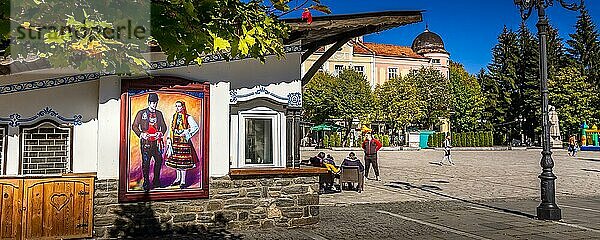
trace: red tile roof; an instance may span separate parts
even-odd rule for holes
[[[419,58],[426,58],[418,54],[413,51],[410,47],[387,44],[371,43],[364,42],[362,43],[356,43],[354,46],[354,53],[371,54],[375,53],[375,55],[382,56],[402,57]]]

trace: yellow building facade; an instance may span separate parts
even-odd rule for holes
[[[411,47],[386,44],[364,42],[362,37],[354,39],[345,44],[326,61],[321,68],[321,70],[336,75],[342,68],[352,68],[365,76],[373,89],[377,84],[382,84],[388,80],[400,76],[406,76],[411,70],[423,67],[432,67],[439,70],[447,77],[449,77],[450,54],[445,49],[442,38],[437,34],[426,29],[423,33],[419,34],[414,40]],[[306,59],[302,65],[302,74],[304,75],[308,70],[332,45],[320,49]]]

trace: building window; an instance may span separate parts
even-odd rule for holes
[[[239,113],[238,128],[237,132],[239,137],[238,144],[238,163],[233,165],[236,167],[285,167],[285,149],[283,149],[282,141],[285,141],[285,116],[282,112],[275,111],[265,107],[260,107],[245,111]]]
[[[364,66],[354,66],[354,69],[355,71],[364,75]]]
[[[439,64],[440,63],[440,59],[432,59],[432,63]]]
[[[29,128],[21,128],[21,164],[22,168],[21,173],[25,175],[30,174],[57,174],[66,173],[71,171],[71,166],[72,128],[68,127],[64,127],[48,122],[44,122],[36,126]]]
[[[6,151],[5,153],[6,143],[6,139],[5,141],[6,135],[6,129],[5,127],[0,125],[0,175],[2,174],[4,169],[3,169],[5,157]]]
[[[342,65],[334,65],[334,75],[337,75],[335,76],[339,75],[339,74],[344,68],[344,66]]]
[[[245,144],[245,164],[273,164],[273,130],[272,132],[273,123],[271,119],[263,119],[249,118],[245,120],[245,127],[246,139]]]
[[[388,80],[397,78],[398,76],[398,68],[388,68]]]

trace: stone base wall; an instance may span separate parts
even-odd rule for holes
[[[131,203],[118,203],[118,179],[96,180],[94,207],[94,238],[117,238],[174,233],[200,233],[217,229],[230,229],[239,230],[276,227],[290,227],[314,224],[319,221],[319,195],[319,180],[317,176],[301,177],[292,177],[232,179],[228,176],[220,178],[210,178],[209,199],[162,201]]]

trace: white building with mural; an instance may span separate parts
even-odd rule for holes
[[[280,226],[287,227],[318,223],[319,175],[327,172],[323,168],[300,167],[299,134],[300,111],[302,106],[302,65],[307,53],[328,44],[344,41],[346,36],[354,37],[421,21],[421,11],[398,11],[392,12],[316,17],[311,25],[297,19],[286,20],[293,29],[285,48],[285,58],[267,57],[265,64],[253,59],[240,59],[227,62],[219,55],[205,56],[202,66],[188,65],[180,61],[168,62],[163,54],[157,53],[148,56],[151,62],[150,76],[126,77],[99,73],[52,69],[42,60],[31,62],[14,62],[2,69],[5,74],[0,77],[0,183],[4,195],[1,236],[11,238],[120,238],[173,231],[219,227],[238,229]]]

